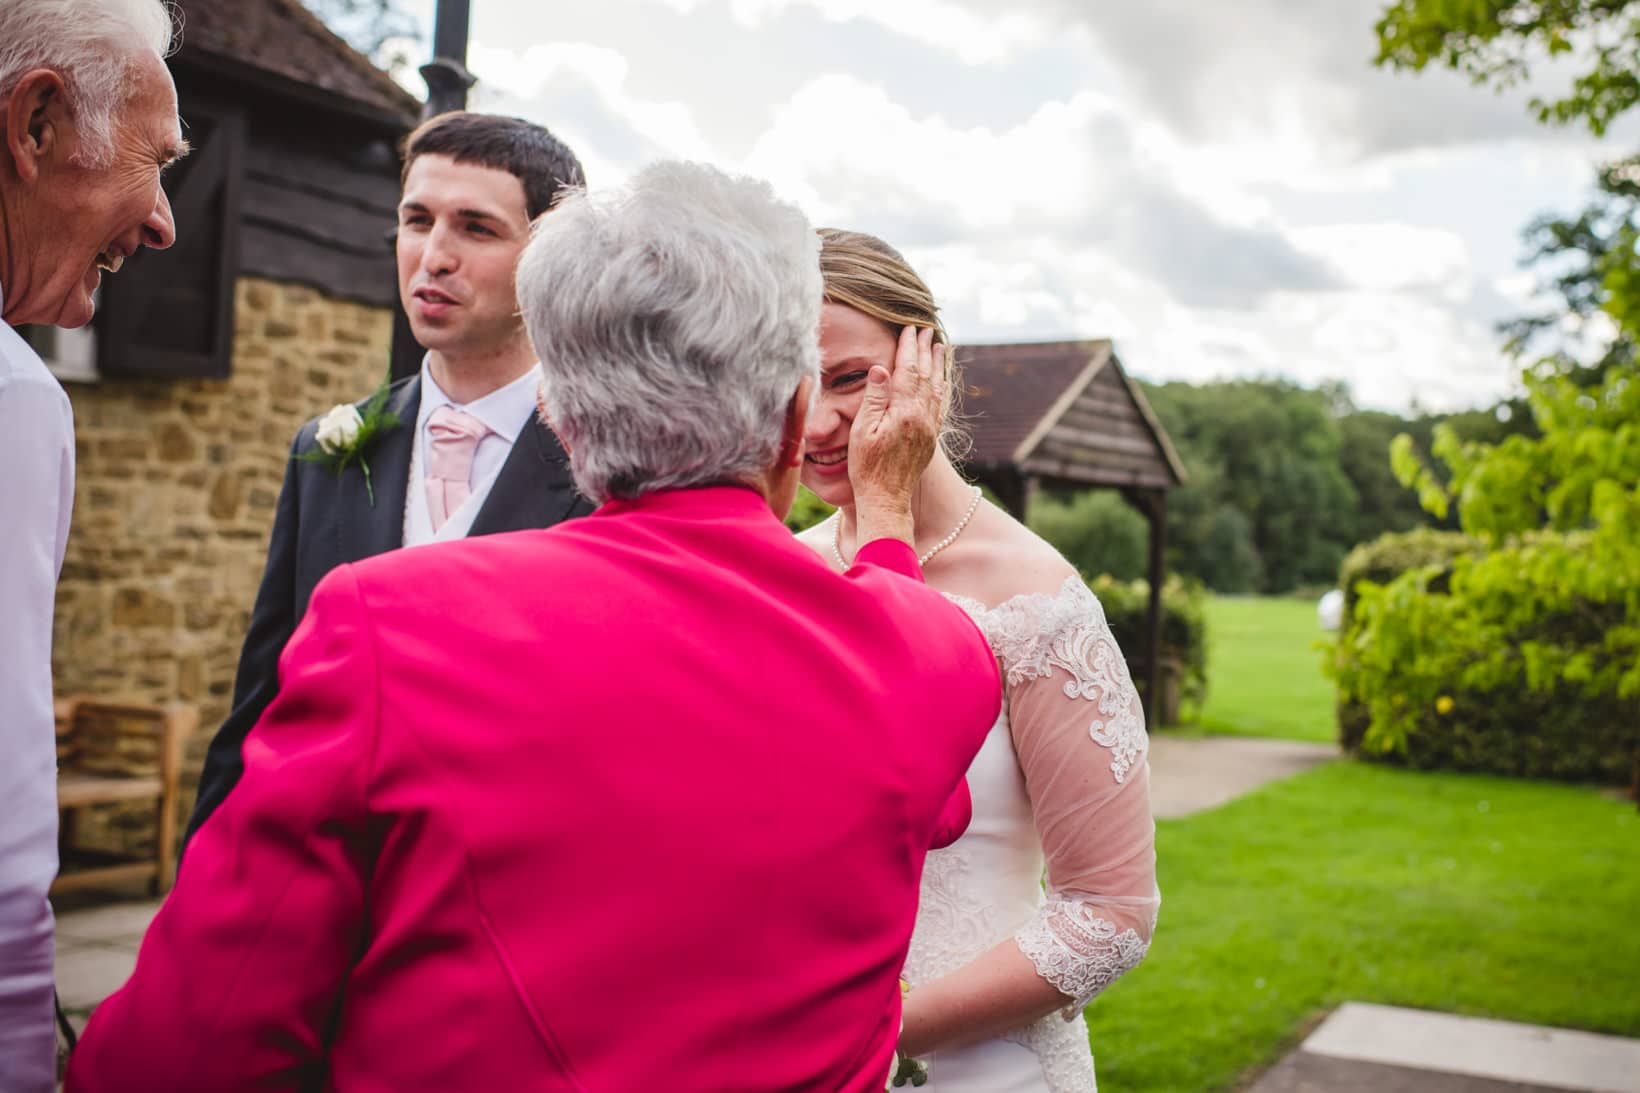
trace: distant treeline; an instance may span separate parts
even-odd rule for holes
[[[1222,593],[1278,593],[1333,584],[1349,548],[1388,532],[1441,524],[1422,510],[1413,492],[1398,483],[1389,464],[1389,444],[1398,433],[1407,433],[1427,452],[1435,425],[1446,422],[1466,440],[1494,441],[1533,429],[1525,406],[1507,401],[1487,410],[1410,416],[1356,408],[1342,384],[1309,389],[1279,379],[1199,383],[1142,384],[1146,396],[1176,447],[1191,477],[1168,496],[1167,563],[1171,572],[1197,578]],[[1147,524],[1112,490],[1043,496],[1033,503],[1030,524],[1085,572],[1130,579],[1146,573]]]

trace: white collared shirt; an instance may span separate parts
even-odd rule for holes
[[[0,906],[0,1090],[45,1093],[55,1088],[55,1031],[53,1013],[53,921],[47,893],[57,870],[56,740],[54,728],[51,656],[55,588],[64,555],[74,495],[74,448],[72,410],[68,397],[31,348],[10,326],[0,321],[0,523],[0,726]]]
[[[536,409],[536,396],[540,371],[534,367],[517,379],[465,405],[454,402],[434,381],[428,359],[424,357],[421,372],[421,393],[406,496],[403,542],[407,546],[458,539],[466,535],[515,443]],[[428,424],[433,411],[446,404],[479,420],[491,430],[477,445],[469,477],[470,496],[436,532],[431,525],[424,479],[427,446],[429,442]]]

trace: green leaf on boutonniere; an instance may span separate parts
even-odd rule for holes
[[[390,392],[390,378],[386,375],[361,410],[353,404],[337,404],[319,421],[315,447],[296,456],[300,461],[326,464],[339,477],[350,464],[357,463],[362,471],[370,505],[374,505],[373,485],[367,455],[370,448],[380,435],[400,424],[398,416],[386,408]]]

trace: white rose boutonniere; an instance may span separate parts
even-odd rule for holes
[[[337,404],[318,423],[316,440],[320,448],[332,455],[341,455],[356,444],[363,424],[363,419],[356,407],[350,404]]]
[[[362,410],[351,404],[339,404],[331,408],[319,421],[316,433],[316,447],[298,456],[302,461],[326,463],[339,477],[352,463],[357,463],[363,475],[368,497],[373,507],[374,499],[370,468],[365,455],[378,435],[400,425],[397,415],[386,409],[389,392],[389,379],[385,376]]]

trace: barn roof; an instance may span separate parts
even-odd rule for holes
[[[248,78],[268,88],[304,100],[314,106],[367,116],[402,127],[413,126],[420,114],[421,103],[328,28],[298,0],[177,0],[183,26],[178,61],[198,63],[230,76]]]

